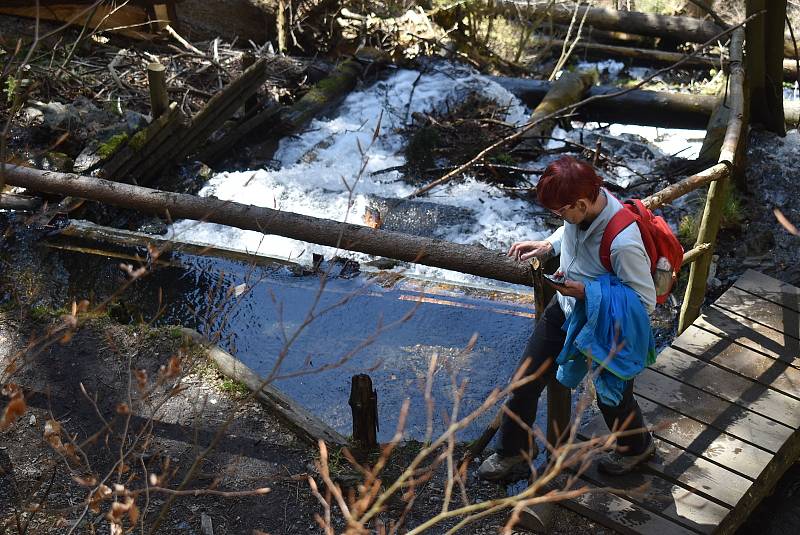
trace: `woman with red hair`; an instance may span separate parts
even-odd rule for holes
[[[586,285],[609,273],[600,261],[600,245],[606,227],[614,214],[623,209],[622,204],[602,187],[602,180],[588,163],[569,157],[563,157],[547,166],[537,185],[538,202],[565,222],[546,240],[515,242],[507,254],[520,260],[560,254],[560,273],[566,280],[556,287],[557,293],[537,322],[524,352],[521,363],[527,374],[539,373],[536,379],[516,389],[507,403],[507,407],[528,427],[533,426],[539,398],[548,382],[557,373],[555,361],[565,347],[567,333],[562,329],[575,308],[576,300],[585,300]],[[623,428],[633,431],[617,438],[617,449],[600,461],[599,469],[609,474],[621,474],[629,472],[652,456],[655,450],[652,437],[646,430],[641,411],[633,395],[633,379],[621,382],[619,399],[605,404],[598,394],[598,406],[609,428],[615,430]],[[649,259],[638,228],[635,224],[625,228],[611,242],[611,262],[613,273],[622,285],[635,292],[641,302],[645,325],[649,331],[648,313],[655,309],[656,297]],[[502,425],[498,451],[483,462],[478,475],[487,480],[507,480],[525,476],[531,467],[526,459],[534,459],[539,451],[529,433],[518,421],[505,415]]]

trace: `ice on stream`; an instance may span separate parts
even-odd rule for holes
[[[420,75],[418,71],[398,70],[384,80],[350,94],[332,117],[314,120],[302,135],[282,139],[275,158],[279,163],[278,169],[259,169],[242,172],[225,172],[215,175],[201,191],[201,195],[340,221],[360,224],[370,195],[401,198],[415,189],[403,181],[397,171],[370,176],[372,172],[404,164],[402,129],[414,112],[429,112],[455,105],[472,92],[478,92],[509,108],[506,121],[517,124],[524,123],[530,112],[514,96],[491,79],[465,67],[442,64]],[[469,178],[439,188],[427,195],[424,200],[470,209],[477,216],[469,225],[443,229],[439,237],[461,243],[481,244],[492,249],[503,250],[516,240],[544,238],[551,231],[537,214],[541,209],[526,201],[511,198],[497,187]],[[329,258],[335,254],[365,261],[372,257],[281,237],[214,224],[180,220],[172,226],[176,239],[231,248],[310,264],[313,252]],[[629,125],[612,125],[605,134],[617,137],[630,133],[648,140],[666,155],[678,153],[683,157],[695,157],[702,141],[703,132],[661,129]],[[424,266],[403,267],[406,273],[459,282],[488,282],[472,276]],[[615,180],[623,183],[650,171],[651,161],[632,159],[616,170]],[[558,155],[528,163],[530,167],[542,167]],[[577,133],[559,130],[555,133],[575,141]]]

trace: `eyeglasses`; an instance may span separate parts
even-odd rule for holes
[[[568,204],[557,210],[547,209],[553,214],[561,219],[565,219],[564,212],[566,210],[574,206],[572,205],[574,204]]]

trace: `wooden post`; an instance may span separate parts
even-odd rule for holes
[[[752,117],[755,122],[762,124],[764,128],[782,136],[785,135],[785,129],[783,107],[783,91],[782,86],[783,78],[784,32],[787,0],[747,0],[746,5],[747,17],[765,10],[767,12],[748,23],[746,27],[746,56],[749,85],[749,100],[752,104]]]
[[[724,174],[715,181],[710,184],[695,247],[710,244],[709,249],[691,264],[688,284],[680,312],[678,331],[679,334],[689,327],[698,316],[704,299],[711,260],[727,191],[730,173]],[[732,35],[730,48],[731,66],[729,85],[730,122],[726,131],[719,158],[719,162],[730,166],[735,177],[738,173],[743,173],[745,148],[747,139],[747,110],[744,96],[745,72],[742,60],[742,45],[744,38],[744,31],[736,30]]]
[[[359,449],[368,451],[377,449],[378,445],[377,438],[377,433],[379,426],[377,412],[377,392],[373,390],[371,378],[365,374],[352,376],[349,403],[352,411],[353,431],[352,437],[354,446]]]
[[[571,417],[571,390],[563,385],[553,376],[547,386],[547,441],[555,447],[559,444],[564,435],[564,431],[568,428]],[[543,262],[543,267],[533,271],[533,283],[538,322],[541,319],[546,306],[555,295],[555,290],[549,285],[544,283],[543,272],[550,273],[555,272],[559,266],[559,261],[557,257],[551,257]]]
[[[152,62],[147,65],[152,121],[157,119],[169,108],[169,99],[166,87],[166,71],[164,66],[158,62]]]
[[[244,108],[244,112],[245,116],[249,116],[258,106],[258,97],[255,93],[245,101]],[[254,55],[249,52],[245,52],[242,57],[242,65],[243,71],[250,67],[255,63],[256,59]]]

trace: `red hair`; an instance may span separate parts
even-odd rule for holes
[[[585,198],[593,202],[598,198],[602,181],[590,164],[570,156],[564,156],[547,166],[537,185],[537,194],[539,203],[546,208],[557,210],[565,206],[575,204],[580,198]]]

